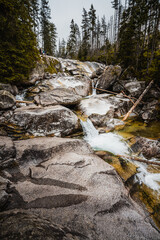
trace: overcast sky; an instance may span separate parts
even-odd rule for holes
[[[50,3],[52,22],[56,24],[58,35],[58,40],[60,37],[61,41],[63,37],[66,41],[69,35],[70,29],[70,23],[72,19],[81,27],[82,13],[84,7],[88,12],[92,3],[93,5],[96,10],[96,15],[100,17],[100,20],[103,15],[107,16],[106,17],[106,21],[108,21],[113,14],[114,10],[111,6],[111,0],[49,0],[49,5]]]

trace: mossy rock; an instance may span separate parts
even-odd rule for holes
[[[134,198],[137,198],[141,200],[145,205],[147,209],[150,214],[150,215],[156,224],[159,229],[160,227],[160,194],[158,194],[158,192],[153,190],[149,188],[144,184],[143,184],[139,187],[139,191],[134,194]]]

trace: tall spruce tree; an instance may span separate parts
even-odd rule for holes
[[[92,3],[89,11],[88,13],[90,26],[89,24],[89,30],[91,33],[91,46],[92,50],[93,50],[95,35],[96,37],[96,17],[97,19],[96,14],[96,9],[95,11],[94,7]]]
[[[40,16],[41,27],[42,45],[42,47],[46,54],[53,55],[55,53],[56,43],[56,34],[57,36],[55,24],[50,22],[51,16],[51,11],[50,9],[48,0],[41,0],[41,9],[40,13],[41,17]]]
[[[88,54],[90,50],[90,45],[89,40],[90,36],[89,31],[89,21],[88,14],[85,8],[83,8],[82,20],[82,24],[81,29],[82,27],[82,38],[81,51],[81,55],[83,60],[86,60]]]
[[[38,51],[36,45],[36,37],[33,31],[33,22],[30,14],[31,6],[29,0],[13,0],[15,1],[9,0],[1,0],[0,3],[0,82],[9,82],[21,85],[20,84],[28,79],[30,71],[35,65],[38,58]]]
[[[75,24],[73,19],[71,20],[70,29],[70,33],[69,38],[67,44],[67,55],[72,58],[74,58],[76,54],[76,44],[77,40],[76,35],[76,29]]]

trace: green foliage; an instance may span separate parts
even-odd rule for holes
[[[30,72],[35,65],[38,58],[38,51],[36,47],[36,37],[32,30],[33,25],[32,20],[29,13],[30,11],[30,4],[28,0],[23,1],[23,0],[4,0],[0,2],[0,61],[0,81],[5,83],[10,82],[19,85],[23,82],[27,81]]]
[[[49,2],[46,0],[41,0],[41,8],[40,17],[41,27],[42,45],[45,52],[46,53],[50,55],[54,55],[55,54],[56,46],[56,35],[57,35],[56,31],[56,27],[54,23],[52,23],[49,21],[51,17],[51,11],[49,6]]]

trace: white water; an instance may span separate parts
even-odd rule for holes
[[[82,127],[85,134],[85,135],[84,139],[89,143],[94,150],[101,150],[108,151],[116,155],[118,154],[123,155],[128,155],[130,154],[130,150],[129,148],[122,137],[114,133],[107,133],[99,134],[97,130],[95,128],[92,123],[88,118],[86,122],[81,121]]]
[[[94,150],[99,150],[108,151],[116,155],[126,155],[126,160],[132,161],[127,158],[127,156],[131,154],[132,152],[129,146],[128,145],[120,135],[113,133],[109,133],[99,134],[98,132],[92,123],[88,118],[86,122],[82,121],[81,122],[82,127],[85,135],[84,138]],[[136,174],[136,178],[139,182],[140,184],[143,183],[147,186],[153,190],[158,191],[160,190],[160,173],[152,173],[148,172],[147,167],[147,165],[136,161],[136,165],[138,166],[138,173]],[[140,157],[145,159],[143,156]],[[157,160],[153,159],[151,159],[155,161]]]

